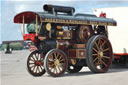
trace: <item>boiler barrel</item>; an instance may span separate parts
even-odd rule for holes
[[[43,8],[44,10],[49,12],[53,12],[54,9],[54,12],[62,12],[71,14],[75,12],[75,8],[71,7],[58,6],[54,5],[47,5],[47,4],[43,6]]]

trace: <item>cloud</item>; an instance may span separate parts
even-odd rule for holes
[[[1,2],[0,3],[3,3],[0,5],[1,9],[1,17],[2,15],[1,20],[2,20],[1,25],[2,30],[0,30],[2,37],[1,41],[8,40],[19,40],[23,39],[20,32],[19,31],[19,25],[15,24],[13,21],[14,16],[18,13],[20,12],[27,11],[36,11],[43,12],[43,5],[46,4],[50,4],[66,6],[70,6],[75,7],[76,11],[76,13],[93,13],[93,8],[101,8],[105,7],[120,6],[124,6],[124,5],[128,6],[128,3],[122,1],[118,1],[118,2],[114,0],[112,0],[110,3],[110,0],[94,0],[96,1],[92,0],[68,0],[68,3],[67,0],[42,0],[44,1],[37,0],[39,1],[35,0],[26,0],[28,1],[24,0],[5,0]]]
[[[20,12],[24,11],[27,7],[23,4],[19,5],[18,8],[16,4],[15,9],[15,10],[17,13]]]

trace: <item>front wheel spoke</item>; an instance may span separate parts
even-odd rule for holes
[[[29,64],[35,64],[35,62],[29,62]]]
[[[36,61],[34,58],[34,55],[33,57],[32,55],[31,60]]]
[[[39,53],[38,58],[38,60],[41,60],[41,55]]]
[[[34,60],[37,61],[36,55],[33,55]]]
[[[61,55],[58,60],[61,60],[62,59],[62,55]]]
[[[61,59],[61,60],[58,61],[60,62],[65,61],[63,60],[65,59]]]
[[[52,59],[50,58],[47,60],[50,62],[54,62],[53,57]]]
[[[38,67],[37,65],[36,72],[37,74],[38,71]]]
[[[48,64],[49,67],[53,67],[55,65],[53,64]]]
[[[57,60],[60,54],[58,52],[56,56],[57,58]]]
[[[53,72],[55,73],[56,71],[57,73],[56,68],[55,66]]]
[[[61,70],[59,66],[58,67],[58,68],[61,73]]]
[[[29,65],[30,68],[32,68],[36,66],[33,64],[34,65],[30,64]]]
[[[36,67],[35,65],[33,68],[33,73]]]
[[[40,65],[39,67],[39,72],[42,72],[43,70]]]
[[[43,65],[42,67],[41,65],[40,67],[43,72],[44,68]]]
[[[56,53],[53,53],[53,54],[55,58],[56,60],[57,58],[57,57]]]
[[[37,52],[36,54],[36,58],[38,61],[39,57],[39,54]]]
[[[35,61],[31,56],[30,61]]]

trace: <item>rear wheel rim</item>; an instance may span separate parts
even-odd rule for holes
[[[93,45],[92,50],[92,59],[94,66],[95,64],[96,69],[103,71],[106,71],[104,70],[108,69],[109,65],[110,66],[112,58],[112,51],[111,46],[106,39],[102,38],[100,38],[96,40]]]

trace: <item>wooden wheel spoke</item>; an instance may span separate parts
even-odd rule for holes
[[[102,48],[103,46],[106,42],[106,39],[101,45]]]
[[[99,52],[94,48],[93,49],[95,52]]]
[[[58,58],[60,54],[61,53],[57,53],[56,58],[57,56],[57,60]]]
[[[38,60],[39,54],[37,52],[35,55],[37,60]]]
[[[31,60],[36,61],[34,57],[32,55]]]
[[[99,59],[98,58],[98,63],[97,61],[96,65],[100,65],[101,63]]]
[[[97,56],[99,54],[92,54],[92,56]]]
[[[100,49],[97,43],[95,42],[96,47],[99,51]]]
[[[38,66],[39,73],[40,72],[42,72],[41,66]]]
[[[37,61],[36,55],[37,54],[33,55],[34,60]]]
[[[33,73],[36,67],[35,65],[33,68]]]
[[[54,61],[48,61],[48,64],[54,64]]]
[[[41,60],[41,55],[39,53],[38,58],[38,60]]]
[[[99,58],[97,57],[92,61],[94,62]]]
[[[56,69],[56,67],[54,67],[53,71],[54,73],[57,72]]]
[[[57,58],[57,57],[56,53],[53,53],[53,54],[55,58],[56,60]]]
[[[99,46],[101,44],[101,40],[99,38],[98,43]]]
[[[59,60],[63,59],[62,58],[62,56],[63,55],[59,56]]]
[[[47,63],[51,62],[54,62],[54,59],[53,58],[49,58],[48,60],[49,62]]]
[[[107,56],[103,56],[103,58],[109,59],[111,58]]]
[[[107,48],[102,51],[104,52],[109,50],[109,48],[108,48]]]
[[[99,61],[107,67],[107,64],[102,60]]]
[[[35,65],[30,66],[29,64],[30,69],[31,68],[35,67]]]
[[[36,74],[38,70],[39,72],[38,67],[37,65],[36,72]]]
[[[39,66],[42,72],[43,69],[42,66]]]
[[[53,67],[55,65],[53,64],[48,64],[49,67]]]
[[[35,61],[30,60],[29,63],[30,64],[35,64]]]
[[[61,73],[61,70],[59,66],[58,67],[58,68]]]
[[[35,63],[35,61],[31,59],[30,58],[28,62],[31,63]]]
[[[58,61],[60,62],[65,61],[63,60],[65,59],[61,59],[61,60]]]

